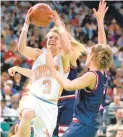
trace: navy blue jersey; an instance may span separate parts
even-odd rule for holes
[[[70,72],[68,76],[68,79],[73,80],[77,77],[77,71],[78,73],[77,68],[71,67],[70,70]],[[61,95],[62,96],[74,95],[75,94],[75,90],[71,91],[69,91],[69,92],[64,89]]]
[[[99,125],[101,121],[100,120],[100,116],[99,109],[103,99],[103,95],[104,97],[107,81],[107,77],[106,79],[105,74],[100,73],[102,72],[97,71],[93,73],[95,73],[96,74],[97,78],[97,82],[94,90],[92,91],[87,88],[86,89],[82,89],[79,91],[78,91],[76,99],[75,110],[74,117],[76,117],[82,124],[96,128],[98,128]]]

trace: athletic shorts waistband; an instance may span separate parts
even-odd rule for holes
[[[47,100],[37,96],[33,94],[32,95],[38,99],[43,101],[44,102],[49,103],[47,104],[57,105],[57,103],[51,102]]]

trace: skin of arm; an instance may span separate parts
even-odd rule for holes
[[[21,67],[15,66],[9,69],[8,70],[8,71],[11,76],[14,76],[16,72],[20,73],[22,75],[27,77],[31,79],[32,77],[32,70],[30,69],[23,68]]]
[[[93,90],[95,86],[96,80],[96,75],[92,72],[88,72],[84,75],[81,77],[71,81],[72,80],[70,80],[63,76],[58,72],[56,70],[54,67],[53,63],[51,62],[53,62],[53,58],[52,54],[50,50],[48,50],[48,53],[46,55],[46,64],[52,75],[52,76],[56,78],[56,79],[63,87],[65,89],[68,91],[79,89],[84,89],[82,88],[88,87]]]
[[[82,76],[74,80],[72,80],[72,81],[63,76],[59,73],[53,68],[51,69],[53,70],[50,70],[52,74],[52,76],[56,78],[56,79],[63,87],[65,89],[68,91],[75,90],[84,89],[82,88],[90,87],[88,88],[93,90],[96,82],[96,75],[92,72],[88,72]]]
[[[36,48],[33,48],[26,46],[27,36],[27,32],[23,30],[22,31],[19,39],[18,46],[18,51],[23,55],[28,58],[33,59],[31,60],[36,60],[37,57],[41,54],[41,50]]]
[[[36,48],[33,48],[26,46],[27,36],[28,29],[27,28],[28,28],[30,23],[31,10],[30,8],[27,14],[24,26],[25,28],[26,26],[26,30],[24,29],[22,29],[21,36],[20,34],[18,45],[18,51],[25,56],[33,60],[37,60],[35,59],[41,54],[41,50]]]
[[[106,13],[108,9],[108,7],[106,7],[106,2],[104,1],[100,1],[98,9],[98,11],[95,10],[97,9],[93,9],[94,15],[97,21],[98,25],[98,43],[100,44],[104,44],[105,46],[106,42],[106,36],[104,28],[104,18]]]
[[[64,70],[65,73],[69,71],[70,67],[70,60],[72,52],[71,48],[71,44],[66,32],[66,31],[63,26],[59,16],[58,15],[56,11],[54,11],[54,18],[55,26],[58,27],[59,31],[60,38],[63,52],[62,59],[63,66]]]

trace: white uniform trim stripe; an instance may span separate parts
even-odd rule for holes
[[[70,98],[75,97],[75,94],[73,95],[61,96],[60,99]]]
[[[59,126],[59,131],[61,129],[65,131],[68,127],[69,126]]]

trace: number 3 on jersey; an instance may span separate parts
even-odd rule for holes
[[[45,84],[45,89],[43,91],[44,94],[50,94],[51,92],[51,81],[49,80],[44,80],[43,83],[44,86]]]

